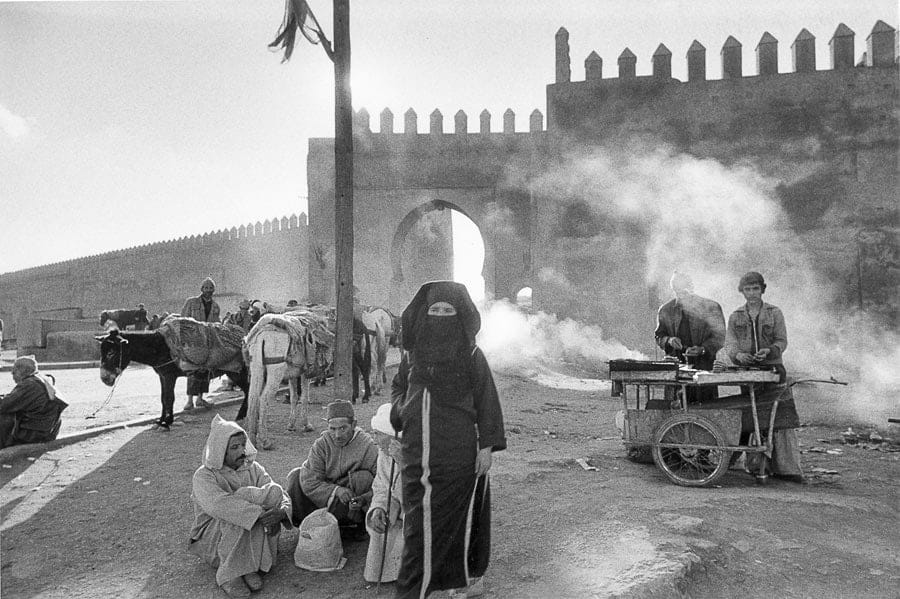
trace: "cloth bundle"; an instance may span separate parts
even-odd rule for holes
[[[286,332],[292,341],[286,359],[289,365],[302,368],[307,376],[314,377],[323,374],[333,361],[333,350],[335,343],[334,327],[324,313],[317,313],[307,309],[301,309],[282,314],[264,314],[247,335],[244,347],[244,358],[249,363],[249,347],[261,332],[271,330]]]
[[[338,522],[334,515],[329,512],[327,508],[320,508],[309,514],[301,523],[299,529],[298,541],[294,555],[295,565],[300,568],[312,571],[324,572],[342,569],[347,561],[343,555],[343,551]]]
[[[171,354],[178,361],[178,365],[185,373],[200,370],[215,370],[229,372],[239,372],[243,367],[243,359],[241,351],[244,332],[242,328],[231,324],[210,323],[200,322],[188,317],[167,317],[157,330],[163,335]]]

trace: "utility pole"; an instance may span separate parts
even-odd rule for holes
[[[334,31],[335,123],[334,158],[335,172],[335,275],[337,320],[334,379],[334,399],[350,399],[352,391],[352,345],[354,236],[353,227],[353,151],[352,125],[353,117],[350,81],[351,71],[351,56],[349,22],[349,0],[333,0]]]
[[[352,330],[353,308],[353,247],[354,243],[353,224],[353,117],[350,81],[351,73],[351,54],[349,24],[349,0],[333,0],[334,45],[328,40],[306,0],[286,0],[284,20],[276,38],[269,48],[283,47],[284,53],[283,62],[289,60],[293,51],[296,33],[300,33],[312,44],[320,43],[334,65],[335,117],[334,163],[335,171],[335,246],[336,334],[334,353],[334,399],[349,399],[352,393]]]

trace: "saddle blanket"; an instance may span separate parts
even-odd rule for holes
[[[190,317],[168,317],[158,329],[165,339],[171,354],[178,362],[179,368],[188,373],[199,370],[233,372],[239,372],[243,368],[242,345],[244,332],[241,327],[229,324],[198,322]]]

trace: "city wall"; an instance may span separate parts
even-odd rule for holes
[[[306,215],[301,214],[173,240],[148,244],[13,272],[0,274],[0,317],[7,323],[4,338],[15,340],[21,352],[48,347],[48,336],[58,332],[99,328],[99,314],[102,310],[120,308],[130,309],[143,302],[149,314],[180,311],[186,298],[198,294],[201,281],[209,275],[217,282],[216,297],[222,312],[235,311],[237,302],[244,298],[283,303],[292,298],[303,300],[307,297],[307,272],[306,253],[308,230]]]
[[[647,272],[646,242],[637,231],[629,238],[628,224],[601,219],[589,206],[566,197],[566,193],[538,195],[530,191],[530,182],[560,166],[570,154],[630,138],[653,139],[675,151],[727,165],[747,163],[776,182],[776,193],[793,229],[825,279],[838,283],[844,304],[878,312],[897,326],[900,259],[898,252],[898,74],[895,30],[879,20],[867,39],[865,55],[856,62],[854,33],[841,24],[830,42],[830,68],[816,70],[814,36],[804,29],[792,45],[792,72],[783,72],[777,62],[777,40],[766,32],[757,47],[756,75],[744,74],[741,42],[730,36],[721,50],[721,79],[707,79],[705,48],[697,41],[687,50],[688,82],[671,78],[671,53],[662,44],[652,58],[653,74],[637,76],[637,58],[627,48],[619,58],[619,77],[603,79],[601,58],[593,51],[585,62],[585,80],[572,82],[567,32],[562,28],[556,37],[556,82],[547,86],[547,123],[539,109],[529,115],[528,132],[515,131],[515,114],[505,111],[499,131],[492,131],[490,113],[479,114],[479,133],[468,133],[468,115],[459,110],[453,117],[453,130],[445,132],[443,115],[437,109],[428,116],[428,133],[418,132],[418,115],[410,109],[403,116],[403,132],[394,132],[394,115],[387,109],[380,114],[380,131],[372,131],[367,110],[357,112],[354,129],[355,193],[354,233],[356,242],[354,280],[364,303],[381,303],[400,310],[421,281],[409,279],[396,249],[406,222],[425,212],[450,207],[468,215],[480,229],[485,246],[484,274],[487,296],[513,298],[522,287],[533,288],[533,307],[603,326],[607,333],[636,348],[649,349],[647,330],[653,325],[658,304],[668,297],[665,273]],[[314,301],[331,302],[334,296],[333,141],[313,138],[308,155],[310,217],[317,225],[310,238],[310,296]]]

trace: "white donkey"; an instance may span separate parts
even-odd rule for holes
[[[274,445],[269,437],[267,423],[268,409],[282,381],[287,377],[290,387],[290,401],[291,409],[288,431],[297,430],[298,410],[298,395],[300,400],[299,418],[302,431],[313,431],[308,419],[309,409],[309,379],[322,375],[333,361],[334,333],[330,328],[328,318],[309,309],[302,309],[284,314],[265,314],[249,332],[245,339],[244,356],[250,370],[250,385],[247,420],[244,427],[253,443],[261,449],[273,449]]]
[[[387,353],[390,345],[399,347],[398,335],[399,331],[399,319],[385,308],[376,306],[364,306],[360,316],[367,329],[375,332],[375,342],[372,348],[373,360],[376,367],[373,388],[374,395],[380,395],[384,385],[387,383],[386,370]]]

